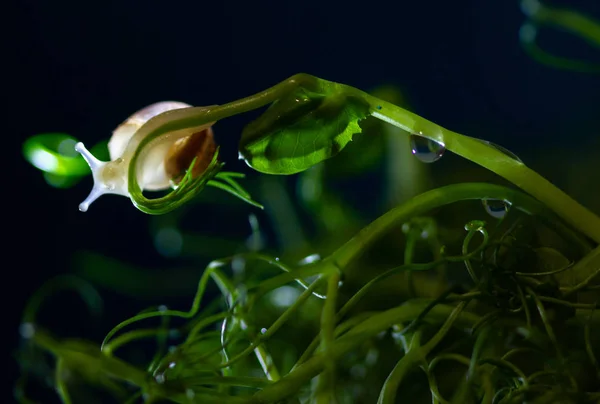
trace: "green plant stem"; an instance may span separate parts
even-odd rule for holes
[[[448,332],[468,302],[461,302],[452,311],[440,329],[425,345],[413,347],[411,343],[411,348],[398,362],[384,383],[378,399],[378,404],[394,404],[396,399],[396,394],[401,383],[405,376],[435,348]]]
[[[75,345],[71,343],[59,341],[46,332],[40,329],[36,329],[32,338],[33,342],[54,355],[61,360],[63,365],[67,363],[72,364],[77,363],[83,368],[93,368],[100,369],[111,376],[131,383],[139,387],[145,387],[148,382],[147,373],[117,358],[102,354],[99,349],[95,349],[91,346]]]
[[[65,381],[65,375],[67,371],[65,364],[65,360],[61,357],[59,357],[56,362],[55,377],[56,390],[63,403],[64,404],[72,404],[72,401],[68,392],[67,387]]]
[[[571,272],[575,274],[584,273],[588,273],[588,268],[597,268],[592,270],[589,276],[579,284],[570,288],[561,289],[565,298],[587,287],[591,283],[593,279],[600,275],[600,244],[571,268]]]
[[[394,324],[406,322],[413,320],[426,308],[431,300],[414,300],[395,308],[374,315],[335,340],[332,350],[332,357],[338,359],[368,339],[389,328]],[[324,370],[326,357],[320,352],[299,366],[292,372],[283,377],[280,381],[268,386],[245,402],[255,404],[280,401],[295,394],[304,384]],[[445,322],[456,307],[444,305],[436,305],[428,315],[428,319],[441,323]],[[480,318],[476,314],[463,311],[457,315],[454,322],[458,327],[469,328]]]
[[[544,5],[538,1],[535,1],[536,7],[527,9],[530,18],[540,24],[546,24],[564,30],[569,31],[575,35],[583,39],[592,46],[600,47],[600,21],[595,20],[583,14],[567,9],[563,9]]]
[[[320,376],[316,396],[317,404],[326,404],[335,401],[335,368],[336,364],[332,349],[335,337],[334,333],[336,324],[336,305],[340,276],[339,272],[335,272],[329,276],[328,281],[327,296],[322,310],[321,319],[321,343],[323,350],[323,354],[326,359],[325,368],[324,372]]]
[[[453,132],[400,107],[374,97],[353,87],[324,80],[305,74],[297,74],[272,87],[254,95],[220,106],[205,108],[187,108],[173,112],[169,120],[157,119],[146,124],[143,131],[139,131],[128,144],[128,150],[134,150],[128,173],[129,191],[135,204],[137,200],[144,200],[135,175],[136,162],[142,149],[159,136],[175,131],[201,125],[253,110],[264,106],[290,94],[298,88],[302,87],[319,94],[342,94],[351,97],[358,97],[368,103],[371,115],[411,133],[425,137],[442,144],[447,149],[492,171],[513,183],[545,204],[566,221],[574,226],[596,242],[600,244],[600,218],[579,204],[544,178],[523,164],[488,144],[479,140]]]
[[[475,183],[461,183],[438,188],[419,195],[383,215],[364,228],[354,237],[333,253],[329,258],[340,268],[344,268],[364,252],[367,247],[393,227],[408,220],[413,217],[425,214],[431,210],[451,203],[466,200],[488,198],[509,200],[512,204],[512,209],[518,209],[530,214],[536,215],[543,219],[545,223],[551,226],[563,236],[578,246],[582,250],[587,252],[589,245],[570,229],[561,223],[556,216],[543,205],[531,197],[521,192],[498,185]]]
[[[370,104],[371,112],[373,116],[411,133],[422,136],[440,143],[447,149],[493,172],[506,179],[536,198],[546,205],[566,221],[581,231],[596,242],[600,244],[600,218],[574,200],[543,177],[520,162],[506,155],[497,149],[477,139],[462,135],[444,128],[413,113],[402,108],[374,97],[352,87],[346,87],[347,93],[359,95]]]

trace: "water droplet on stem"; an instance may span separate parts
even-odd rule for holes
[[[500,145],[496,144],[492,142],[480,139],[475,139],[477,140],[490,146],[491,146],[511,158],[521,163],[523,163],[523,162],[516,154]]]
[[[435,141],[419,135],[410,134],[410,142],[412,153],[415,156],[421,161],[427,163],[431,163],[436,161],[441,158],[445,151],[445,146],[442,144]]]
[[[502,200],[496,199],[482,199],[482,203],[487,213],[494,218],[501,219],[505,216],[508,211],[510,207],[510,202]]]

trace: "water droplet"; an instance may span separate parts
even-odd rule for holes
[[[264,335],[267,331],[267,329],[266,328],[262,328],[260,332]]]
[[[510,203],[507,201],[496,199],[482,199],[482,203],[486,211],[490,215],[495,218],[500,219],[504,217],[508,211],[510,207]]]
[[[57,149],[58,153],[64,156],[69,157],[74,157],[78,156],[78,152],[74,149],[77,143],[77,141],[73,139],[65,139],[59,143]]]
[[[161,312],[166,312],[168,309],[166,305],[159,305],[158,307],[158,311]]]
[[[493,147],[499,151],[503,153],[509,157],[521,163],[523,163],[523,162],[516,154],[500,145],[496,144],[492,142],[480,139],[475,139],[477,140],[488,145]]]
[[[19,332],[22,338],[27,339],[29,339],[33,337],[35,333],[35,328],[33,324],[31,323],[22,323],[19,328]]]
[[[154,240],[155,247],[160,254],[166,257],[175,257],[181,254],[183,246],[183,236],[179,230],[171,227],[164,227],[157,231],[155,235]]]
[[[296,300],[299,297],[300,293],[297,289],[291,286],[283,286],[279,288],[272,291],[270,295],[270,300],[272,304],[279,308],[286,308],[292,305]]]
[[[176,366],[176,362],[170,362],[168,366],[170,369],[174,368]]]
[[[164,373],[160,373],[155,376],[155,378],[156,382],[160,384],[161,384],[165,383],[166,379]]]
[[[442,144],[435,141],[419,135],[410,134],[410,141],[412,153],[414,155],[421,161],[427,163],[431,163],[436,161],[441,158],[445,151],[445,146]]]
[[[240,256],[235,256],[237,257],[234,257],[231,263],[231,267],[234,274],[239,277],[239,276],[243,276],[246,266],[246,261],[244,257]]]
[[[313,263],[320,261],[321,258],[319,254],[312,254],[305,257],[297,263],[299,264],[297,265],[305,265]]]
[[[542,7],[539,1],[537,0],[525,0],[521,1],[521,9],[524,14],[530,17],[533,16],[539,12]]]

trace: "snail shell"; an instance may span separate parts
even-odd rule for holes
[[[94,185],[88,197],[79,205],[79,209],[85,213],[91,203],[104,194],[116,194],[129,197],[128,184],[128,172],[132,157],[140,143],[152,130],[168,121],[173,117],[179,117],[189,110],[197,114],[199,110],[206,109],[211,107],[194,107],[185,103],[174,101],[166,101],[152,104],[136,112],[115,129],[108,144],[111,161],[103,162],[94,157],[80,141],[74,148],[82,155],[92,170]],[[144,147],[137,160],[136,172],[138,184],[142,190],[157,191],[167,189],[179,183],[194,157],[198,157],[192,173],[194,177],[205,171],[217,150],[212,129],[213,121],[199,126],[173,131],[158,137]]]

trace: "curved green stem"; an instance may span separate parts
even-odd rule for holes
[[[325,371],[320,376],[317,388],[317,403],[328,403],[335,400],[335,368],[336,366],[332,351],[335,337],[336,313],[336,305],[340,276],[339,272],[335,272],[329,276],[328,282],[327,295],[321,316],[321,343],[323,350],[323,354],[326,359]]]
[[[378,404],[392,404],[395,402],[397,390],[405,376],[413,369],[416,364],[424,359],[439,343],[449,331],[459,315],[467,304],[466,302],[460,302],[448,317],[446,321],[437,333],[423,346],[412,347],[400,361],[396,365],[384,383],[378,400]]]
[[[537,215],[567,239],[578,246],[583,252],[589,250],[589,245],[568,227],[562,224],[549,209],[531,197],[519,191],[496,185],[475,183],[464,183],[446,186],[429,191],[415,197],[403,204],[391,210],[371,223],[350,240],[331,255],[331,260],[337,264],[339,268],[343,268],[365,251],[365,249],[394,226],[404,222],[413,217],[424,214],[435,208],[463,200],[488,198],[509,200],[512,204],[512,208],[521,210],[527,213]]]
[[[428,304],[430,300],[421,300],[408,302],[399,307],[394,308],[381,313],[375,314],[340,337],[336,339],[332,348],[332,356],[337,359],[351,351],[368,339],[389,328],[394,324],[406,322],[413,320],[419,315]],[[250,399],[245,402],[255,404],[280,401],[294,394],[306,383],[324,369],[326,358],[323,354],[317,354],[297,367],[294,371],[286,375],[279,381],[258,392]],[[452,314],[455,307],[440,304],[434,307],[427,316],[440,323],[445,322]],[[477,321],[479,317],[472,313],[462,311],[453,318],[454,322],[457,326],[467,328]]]
[[[178,196],[174,195],[177,190],[162,198],[151,199],[145,198],[137,181],[136,167],[138,158],[141,154],[142,150],[160,136],[183,129],[200,126],[207,123],[219,120],[253,110],[267,105],[292,92],[300,85],[306,88],[314,88],[318,82],[316,78],[305,74],[298,74],[272,87],[254,95],[219,106],[211,107],[194,107],[182,109],[173,114],[173,118],[166,121],[160,120],[151,120],[144,126],[144,130],[132,138],[127,147],[134,149],[128,171],[128,190],[131,200],[138,209],[151,214],[161,214],[172,210],[188,200],[200,191],[221,170],[222,164],[217,161],[218,151],[204,174],[186,184],[180,184],[180,189],[185,192]],[[214,182],[210,185],[215,186]]]
[[[521,162],[510,157],[499,150],[477,139],[462,135],[444,128],[411,112],[351,87],[345,86],[345,90],[350,94],[355,94],[361,97],[369,103],[371,115],[411,133],[425,137],[442,145],[447,149],[501,176],[541,201],[566,221],[577,228],[596,242],[600,244],[600,218],[574,200],[547,180]]]
[[[589,17],[584,14],[571,10],[548,6],[537,0],[521,0],[521,10],[530,18],[520,29],[520,40],[524,48],[532,58],[544,64],[563,69],[587,73],[600,73],[600,65],[578,60],[557,56],[547,52],[538,46],[536,42],[538,26],[549,26],[573,34],[593,46],[600,47],[600,22]]]

